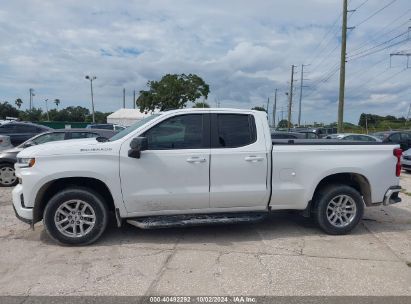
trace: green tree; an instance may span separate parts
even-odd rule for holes
[[[192,107],[195,108],[210,108],[210,105],[208,103],[204,102],[198,102]]]
[[[111,114],[111,112],[105,113],[97,111],[95,113],[95,119],[96,123],[107,123],[107,116]]]
[[[282,120],[278,123],[278,128],[288,128],[288,120],[284,119]]]
[[[6,101],[2,102],[0,102],[0,118],[5,119],[3,118],[10,117],[19,117],[19,111],[9,103]]]
[[[21,111],[20,114],[20,116],[21,120],[28,121],[40,121],[42,120],[43,112],[41,108],[37,108],[33,107],[32,109],[29,109],[25,111]]]
[[[263,107],[257,106],[255,107],[254,107],[250,110],[254,110],[267,112],[265,108]]]
[[[23,102],[21,98],[17,98],[15,101],[15,103],[18,108],[19,109],[20,109],[23,103]]]
[[[156,109],[163,111],[173,109],[185,108],[188,102],[195,102],[198,98],[203,97],[207,99],[209,92],[209,85],[205,83],[203,79],[194,74],[185,75],[187,74],[167,74],[159,81],[149,81],[147,85],[149,89],[140,91],[140,95],[137,100],[137,104],[139,107],[141,112],[148,111],[153,111]]]
[[[54,102],[57,108],[58,108],[58,107],[60,103],[60,99],[55,99]]]

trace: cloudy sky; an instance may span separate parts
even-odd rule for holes
[[[298,107],[301,64],[305,64],[305,84],[302,107],[302,122],[336,122],[337,111],[342,0],[172,0],[96,1],[2,0],[0,8],[0,99],[14,103],[15,98],[23,98],[23,108],[28,107],[29,87],[35,90],[34,105],[44,107],[44,99],[60,98],[62,107],[73,105],[90,106],[90,87],[84,77],[88,74],[98,76],[94,83],[96,111],[114,111],[122,106],[122,89],[126,89],[126,103],[129,108],[132,104],[132,90],[146,89],[146,81],[160,79],[165,73],[196,73],[210,85],[211,92],[207,102],[214,106],[218,100],[222,107],[248,108],[265,105],[268,97],[273,101],[274,89],[279,88],[277,117],[287,110],[286,93],[289,89],[292,64],[296,65],[293,119],[295,123],[298,113]],[[345,120],[357,123],[361,112],[406,116],[411,98],[411,68],[407,70],[407,61],[405,56],[393,56],[390,68],[390,53],[411,52],[411,43],[407,31],[411,24],[411,0],[349,0],[349,9],[358,9],[349,15],[349,25],[356,28],[349,31]]]

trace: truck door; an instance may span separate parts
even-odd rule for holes
[[[127,157],[128,146],[121,149],[120,172],[123,198],[128,212],[149,212],[171,210],[185,210],[209,208],[209,169],[210,147],[210,119],[209,114],[184,114],[165,119],[145,132],[141,136],[146,137],[148,142],[148,149],[141,152],[141,158],[137,159]]]
[[[263,135],[262,126],[257,126],[253,114],[225,114],[211,114],[211,150],[210,173],[210,208],[244,208],[265,207],[267,204],[269,192],[267,184],[268,168],[267,150],[265,140],[272,140],[270,139],[265,139]]]

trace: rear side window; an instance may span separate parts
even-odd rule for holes
[[[392,134],[389,138],[389,142],[398,143],[402,140],[401,139],[400,133],[396,133]]]
[[[17,133],[35,133],[37,128],[29,125],[16,125]]]
[[[16,130],[15,126],[16,125],[8,123],[10,124],[7,124],[0,126],[0,133],[2,133],[15,132]]]
[[[241,114],[217,114],[213,116],[216,123],[212,121],[212,126],[216,126],[216,128],[214,127],[212,146],[214,148],[234,148],[241,147],[249,145],[253,143],[257,140],[255,122],[253,115]]]
[[[93,133],[89,132],[72,132],[70,133],[71,135],[71,139],[78,139],[85,138],[98,137],[98,134]]]

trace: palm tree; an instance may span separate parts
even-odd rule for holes
[[[17,106],[20,110],[22,103],[23,105],[23,102],[21,98],[19,98],[15,100],[16,107]]]
[[[55,99],[54,102],[54,104],[55,102],[57,109],[60,103],[60,99]]]

